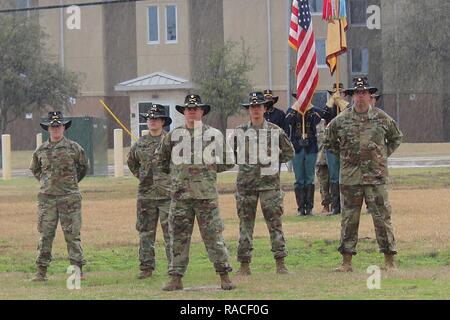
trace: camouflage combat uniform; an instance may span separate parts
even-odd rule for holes
[[[323,146],[323,142],[325,130],[325,126],[323,120],[316,126],[317,130],[317,134],[318,146],[319,150],[316,165],[316,174],[319,182],[321,198],[322,202],[321,201],[322,206],[327,207],[331,204],[330,182],[328,168],[324,150]]]
[[[387,159],[397,148],[401,143],[402,135],[393,119],[380,109],[371,107],[367,113],[357,113],[352,107],[345,110],[331,122],[327,128],[324,143],[324,147],[340,157],[340,172],[342,215],[341,226],[341,237],[339,249],[340,254],[356,254],[356,246],[358,238],[358,230],[363,197],[373,218],[377,241],[381,252],[388,254],[396,254],[397,250],[391,220],[391,208],[388,201],[387,183],[388,175]]]
[[[165,250],[168,263],[170,263],[170,242],[168,222],[170,206],[170,177],[166,174],[158,170],[156,166],[156,156],[155,151],[166,134],[163,130],[161,135],[155,137],[148,135],[142,137],[131,147],[127,162],[130,170],[139,180],[137,203],[137,217],[136,228],[139,233],[140,240],[139,249],[140,270],[155,270],[155,241],[158,219],[159,217],[165,243]]]
[[[189,251],[195,216],[196,217],[201,235],[206,247],[209,259],[214,265],[216,272],[220,274],[226,274],[232,271],[226,246],[222,235],[224,225],[219,213],[217,188],[216,183],[218,173],[234,168],[234,164],[207,164],[203,161],[199,164],[195,164],[193,156],[198,156],[201,152],[195,153],[194,142],[194,129],[188,129],[184,126],[179,126],[165,136],[157,152],[158,165],[164,173],[170,173],[172,181],[171,202],[169,220],[169,226],[171,253],[171,261],[169,269],[169,276],[183,276],[187,269],[189,258]],[[180,140],[172,141],[172,137],[175,131],[179,134],[180,130],[188,130],[191,140],[191,153],[183,153],[183,157],[190,163],[174,163],[172,156],[172,149],[179,146]],[[218,130],[203,124],[202,131],[210,130],[221,135]],[[203,141],[202,150],[203,152],[208,144]]]
[[[240,222],[240,231],[238,248],[237,253],[237,260],[242,263],[251,263],[253,247],[253,233],[254,229],[258,198],[260,199],[261,207],[269,232],[272,246],[272,252],[275,259],[284,258],[287,254],[286,243],[282,229],[283,201],[284,195],[280,188],[280,174],[278,170],[272,175],[261,175],[261,169],[269,165],[254,164],[248,164],[248,153],[249,149],[248,140],[246,140],[245,150],[246,156],[246,164],[240,164],[237,179],[237,191],[235,195],[236,199],[237,211]],[[294,154],[294,149],[289,139],[281,128],[271,123],[265,121],[261,127],[253,126],[249,122],[236,128],[241,129],[245,132],[250,129],[258,130],[263,129],[267,130],[268,136],[268,146],[270,146],[270,130],[279,130],[279,163],[287,162],[292,159]]]
[[[85,176],[89,167],[88,160],[82,147],[74,141],[64,138],[57,143],[45,142],[33,153],[30,169],[33,174],[40,183],[40,191],[38,195],[38,221],[37,228],[40,235],[36,265],[40,267],[48,267],[52,259],[51,251],[57,225],[60,219],[68,251],[71,265],[82,267],[85,263],[82,250],[80,233],[82,221],[81,201],[82,197],[79,191],[78,184]]]

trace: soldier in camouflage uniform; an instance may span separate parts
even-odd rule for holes
[[[162,290],[169,291],[184,289],[181,279],[185,273],[189,262],[189,248],[194,225],[194,220],[196,216],[200,232],[206,247],[209,259],[214,265],[216,271],[220,276],[222,289],[230,290],[235,288],[228,275],[232,270],[227,249],[222,234],[224,225],[219,213],[217,188],[216,184],[218,172],[222,172],[233,168],[234,164],[224,164],[216,159],[224,154],[213,154],[207,155],[206,147],[211,145],[204,142],[207,134],[216,137],[220,140],[215,142],[224,146],[223,136],[220,131],[202,123],[202,117],[210,111],[210,106],[202,103],[199,95],[188,95],[185,99],[185,104],[176,106],[177,111],[185,115],[185,125],[176,128],[165,136],[157,152],[158,165],[164,173],[170,173],[172,181],[171,203],[169,221],[171,260],[169,271],[170,281]]]
[[[155,268],[155,241],[158,219],[159,218],[164,237],[166,254],[168,263],[170,263],[170,240],[168,227],[168,223],[170,204],[170,177],[166,174],[157,170],[155,151],[166,134],[162,127],[170,125],[172,121],[166,114],[164,106],[157,104],[152,104],[147,113],[141,113],[140,116],[146,120],[149,130],[149,134],[142,137],[131,147],[127,162],[129,168],[133,175],[139,179],[139,184],[137,202],[137,217],[136,228],[139,233],[140,242],[139,247],[140,273],[138,279],[144,279],[152,276],[152,273]]]
[[[317,133],[318,149],[319,147],[318,158],[316,164],[316,173],[318,180],[320,189],[322,210],[321,214],[329,214],[330,210],[329,208],[331,203],[330,180],[327,163],[323,146],[323,141],[325,129],[324,120],[322,120],[316,127]]]
[[[328,150],[324,149],[324,154],[326,159],[330,183],[331,203],[331,210],[330,215],[336,215],[341,213],[340,198],[339,173],[340,163],[339,158],[334,155],[333,153]],[[349,106],[349,102],[344,99],[345,96],[343,84],[339,83],[337,86],[334,82],[332,90],[327,90],[330,96],[324,109],[324,118],[327,126],[332,120]]]
[[[340,245],[338,250],[343,256],[343,264],[335,271],[344,272],[352,271],[352,256],[356,254],[356,246],[358,238],[358,230],[362,203],[364,199],[373,218],[377,240],[380,250],[385,255],[385,265],[387,269],[395,269],[394,256],[397,252],[393,229],[391,222],[391,209],[388,199],[387,185],[388,174],[387,159],[397,148],[401,143],[402,135],[393,119],[381,110],[370,105],[370,95],[378,90],[370,86],[366,78],[358,77],[354,79],[354,87],[346,90],[347,95],[353,96],[353,105],[345,110],[332,121],[327,128],[324,143],[325,148],[340,157],[340,175],[342,212]]]
[[[237,186],[236,199],[237,211],[240,222],[240,232],[237,253],[237,259],[240,263],[239,275],[251,275],[250,266],[253,248],[253,236],[258,198],[260,199],[261,208],[269,231],[272,247],[272,252],[276,261],[276,272],[281,274],[288,273],[284,260],[287,255],[286,243],[282,229],[283,201],[283,193],[280,188],[280,179],[279,164],[271,174],[264,173],[262,169],[268,169],[266,164],[262,164],[258,156],[256,164],[251,164],[249,157],[250,144],[247,139],[242,145],[237,145],[238,138],[235,138],[235,152],[242,152],[242,147],[245,151],[245,163],[239,163],[239,170],[237,178]],[[289,139],[281,128],[274,124],[267,122],[264,118],[264,113],[267,108],[265,97],[261,92],[250,93],[249,102],[242,105],[249,110],[250,122],[236,127],[236,137],[239,131],[246,133],[254,129],[259,142],[251,142],[255,145],[259,144],[260,134],[266,134],[262,130],[267,130],[267,147],[271,152],[271,133],[278,132],[278,163],[286,162],[293,158],[294,149]]]
[[[49,113],[47,121],[40,124],[43,129],[49,131],[50,139],[42,144],[33,154],[30,169],[33,174],[40,183],[40,191],[38,195],[38,220],[37,227],[40,237],[36,262],[38,271],[31,281],[47,281],[47,269],[52,259],[51,251],[57,225],[60,220],[68,251],[70,264],[79,267],[82,278],[82,268],[85,263],[82,250],[80,233],[82,221],[81,208],[81,195],[77,184],[85,177],[89,167],[88,160],[83,149],[79,144],[64,137],[64,131],[70,127],[71,121],[64,120],[62,113],[58,111]]]

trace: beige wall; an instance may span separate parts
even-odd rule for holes
[[[82,75],[82,95],[92,96],[105,94],[104,62],[103,21],[102,6],[93,6],[91,7],[81,7],[81,30],[68,30],[65,24],[68,15],[64,12],[64,63],[67,68]],[[60,10],[42,10],[40,13],[40,23],[46,33],[50,36],[48,40],[49,49],[55,61],[60,61]],[[39,6],[59,4],[59,0],[39,0]],[[89,0],[80,0],[76,3],[93,2]],[[72,3],[68,0],[64,0],[64,3]]]
[[[239,41],[242,37],[247,45],[251,47],[253,55],[257,63],[254,69],[250,74],[251,81],[254,87],[261,90],[267,88],[269,84],[268,51],[267,0],[223,0],[224,12],[224,26],[225,40],[230,39],[234,41]],[[286,102],[287,72],[287,58],[288,6],[291,1],[281,0],[270,0],[271,8],[271,17],[272,25],[271,29],[272,55],[272,89],[278,91],[280,95],[280,105],[284,106]],[[332,78],[327,68],[319,68],[319,82],[317,90],[325,90],[330,88],[335,80],[335,76]],[[326,38],[326,23],[321,20],[321,15],[317,14],[313,14],[313,27],[316,38]],[[340,58],[341,69],[340,76],[346,86],[347,72],[347,55]],[[296,61],[295,57],[296,53],[292,50],[292,54],[293,64]]]
[[[137,70],[138,76],[149,74],[155,72],[162,71],[191,81],[190,56],[188,0],[151,0],[136,3],[136,18],[137,56]],[[177,44],[166,44],[165,41],[166,34],[165,29],[165,4],[177,4]],[[148,22],[147,7],[150,5],[159,5],[159,44],[148,44]]]

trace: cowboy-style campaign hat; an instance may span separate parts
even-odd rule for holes
[[[208,114],[211,108],[209,105],[205,104],[202,103],[201,98],[199,95],[194,94],[190,94],[185,97],[185,100],[184,105],[176,105],[176,110],[181,113],[184,114],[184,109],[187,108],[202,108],[204,111],[203,115],[204,115]]]
[[[72,121],[70,120],[65,120],[61,111],[53,111],[48,113],[48,117],[47,121],[40,123],[40,125],[44,130],[48,131],[48,127],[50,126],[55,127],[60,126],[64,126],[66,130],[71,126]]]
[[[273,96],[273,91],[269,89],[265,89],[263,93],[265,98],[268,102],[270,107],[276,104],[278,100],[278,96]]]
[[[369,85],[367,77],[356,77],[354,78],[353,79],[353,88],[351,88],[347,89],[343,92],[351,96],[353,95],[355,91],[361,91],[368,90],[370,94],[374,94],[378,89]]]
[[[376,99],[377,102],[380,98],[381,98],[382,94],[372,94],[371,97]]]
[[[336,83],[334,83],[333,86],[332,90],[327,90],[331,96],[332,95],[337,91]],[[343,83],[339,83],[339,85],[338,85],[340,90],[342,91],[344,88]]]
[[[152,103],[147,113],[140,113],[140,116],[147,121],[149,119],[156,119],[160,118],[164,120],[164,122],[163,126],[168,126],[172,123],[172,119],[168,116],[166,114],[165,107],[162,105],[158,104],[154,104]]]
[[[261,92],[253,92],[249,94],[249,102],[247,103],[241,103],[242,106],[246,108],[248,108],[253,105],[266,105],[267,107],[268,102],[265,98],[264,94]]]

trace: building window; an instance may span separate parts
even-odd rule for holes
[[[149,6],[148,9],[148,43],[151,44],[158,44],[159,42],[159,11],[158,6]]]
[[[176,5],[167,5],[166,8],[166,43],[176,43],[177,41],[177,10]]]
[[[369,56],[368,49],[366,48],[354,48],[350,50],[350,54],[351,72],[353,74],[368,74],[368,64]]]
[[[315,43],[316,49],[316,54],[318,66],[320,68],[327,68],[326,61],[326,43],[325,39],[316,39]]]
[[[353,25],[360,26],[364,26],[366,25],[367,17],[367,1],[365,0],[351,0],[350,3],[350,24]]]
[[[311,102],[312,105],[320,107],[324,107],[325,106],[328,99],[328,92],[326,91],[316,91],[314,94],[312,99]]]
[[[311,14],[320,14],[321,16],[323,9],[323,0],[309,0],[309,6]]]

